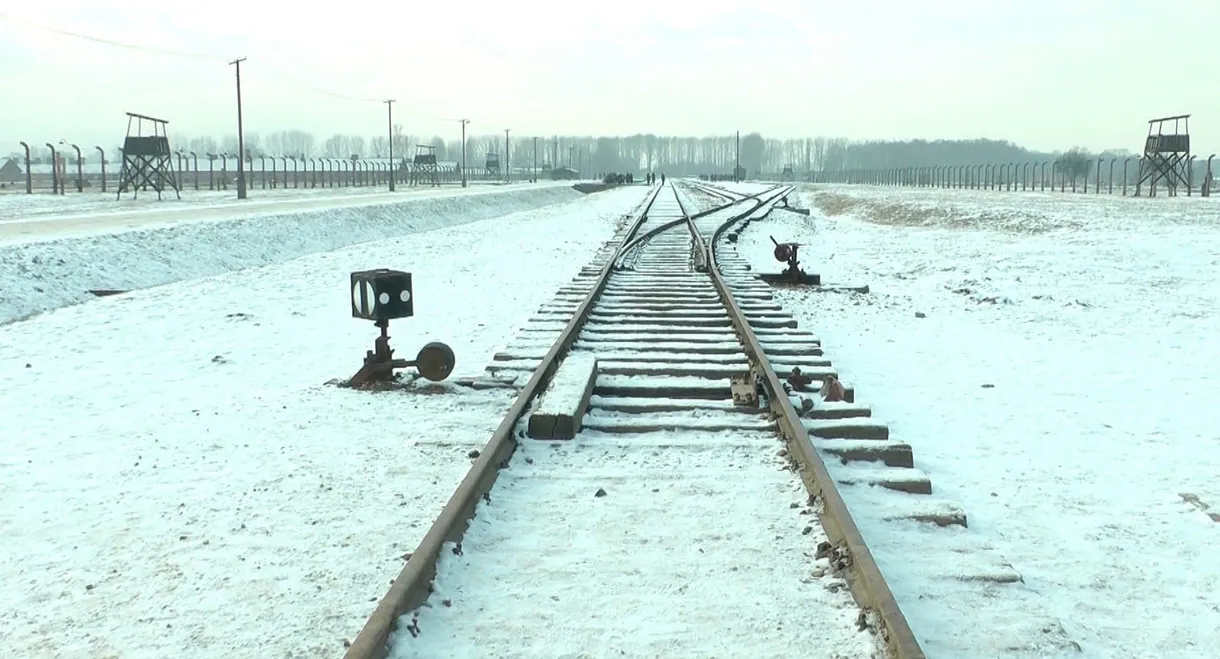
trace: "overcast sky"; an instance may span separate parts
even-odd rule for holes
[[[1132,0],[932,0],[926,3],[891,0],[614,0],[609,2],[361,0],[359,12],[344,12],[344,3],[235,0],[20,3],[3,1],[0,10],[0,142],[0,154],[17,147],[15,141],[116,145],[125,131],[125,110],[169,119],[172,136],[236,133],[233,69],[226,60],[242,55],[246,130],[264,132],[297,127],[318,134],[383,134],[386,108],[377,99],[394,98],[396,117],[412,133],[458,136],[457,118],[470,118],[472,133],[512,130],[518,135],[655,133],[699,136],[757,130],[768,137],[832,135],[853,138],[998,138],[1045,150],[1074,146],[1141,148],[1147,118],[1192,112],[1195,151],[1220,150],[1220,60],[1212,47],[1220,4],[1198,0],[1157,3]],[[115,47],[40,31],[28,22],[129,43],[199,55],[183,57]],[[1175,53],[1177,61],[1144,60],[1151,53]]]

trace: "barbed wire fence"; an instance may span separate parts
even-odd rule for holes
[[[985,190],[1011,192],[1031,191],[1088,194],[1155,195],[1158,189],[1164,189],[1171,197],[1180,194],[1210,197],[1214,179],[1213,161],[1217,154],[1209,154],[1205,160],[1191,154],[1185,164],[1187,182],[1184,186],[1168,178],[1159,184],[1141,176],[1141,156],[1117,158],[1098,158],[1084,166],[1074,161],[1047,160],[993,164],[896,167],[873,169],[843,169],[810,173],[810,182],[882,186]]]

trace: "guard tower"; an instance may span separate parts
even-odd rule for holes
[[[424,180],[434,186],[439,186],[439,169],[436,154],[436,146],[430,145],[418,144],[413,163],[413,177],[417,183]]]
[[[128,112],[128,127],[123,149],[123,160],[116,199],[121,199],[122,194],[130,188],[134,199],[141,188],[146,190],[150,187],[156,191],[159,201],[164,190],[171,189],[175,192],[176,197],[180,199],[180,189],[173,163],[167,132],[168,121]]]
[[[499,154],[495,152],[489,152],[486,154],[485,167],[485,174],[490,178],[495,178],[500,176],[501,168]]]
[[[1140,160],[1139,178],[1136,185],[1135,196],[1139,196],[1144,183],[1148,182],[1148,197],[1155,197],[1158,183],[1163,179],[1169,187],[1169,196],[1176,196],[1178,185],[1190,188],[1189,165],[1190,139],[1189,134],[1189,115],[1175,116],[1149,120],[1149,129],[1143,156]],[[1173,122],[1172,133],[1166,132],[1168,122]]]
[[[790,165],[788,165],[783,168],[781,175],[781,182],[794,182],[794,168]]]

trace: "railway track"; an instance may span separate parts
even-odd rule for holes
[[[671,182],[653,188],[638,218],[550,303],[488,369],[484,383],[522,389],[508,414],[346,654],[346,659],[485,656],[800,656],[815,647],[845,657],[895,656],[914,659],[924,657],[813,445],[809,424],[828,437],[869,437],[869,410],[850,402],[806,404],[817,394],[789,393],[781,376],[796,368],[816,381],[835,373],[818,340],[771,300],[770,290],[733,257],[718,263],[715,247],[725,227],[763,215],[792,189],[782,185],[755,195],[721,194],[702,186],[685,190]],[[754,405],[735,403],[728,381],[750,374],[744,392],[761,394]],[[713,195],[726,204],[689,215],[691,197]]]

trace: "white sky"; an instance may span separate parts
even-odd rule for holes
[[[457,117],[470,118],[472,134],[512,129],[515,135],[656,133],[701,136],[756,130],[768,137],[829,135],[856,139],[993,137],[1047,150],[1072,146],[1141,148],[1147,118],[1192,112],[1195,151],[1220,150],[1220,95],[1216,91],[1216,2],[1191,0],[1157,3],[1128,0],[932,0],[766,0],[622,0],[577,2],[542,0],[468,0],[439,3],[396,0],[363,0],[349,13],[342,3],[253,0],[128,0],[112,3],[60,0],[42,5],[0,0],[0,139],[0,154],[16,148],[15,141],[116,145],[125,131],[125,110],[170,119],[171,136],[236,133],[232,58],[242,55],[246,130],[264,132],[293,128],[315,132],[320,140],[334,133],[373,135],[385,132],[385,106],[375,99],[394,98],[396,119],[411,133],[458,136]],[[187,59],[104,45],[38,30],[29,21],[103,38],[205,55]],[[1177,63],[1141,60],[1149,53],[1175,52]],[[372,100],[345,100],[318,93],[311,88]]]

